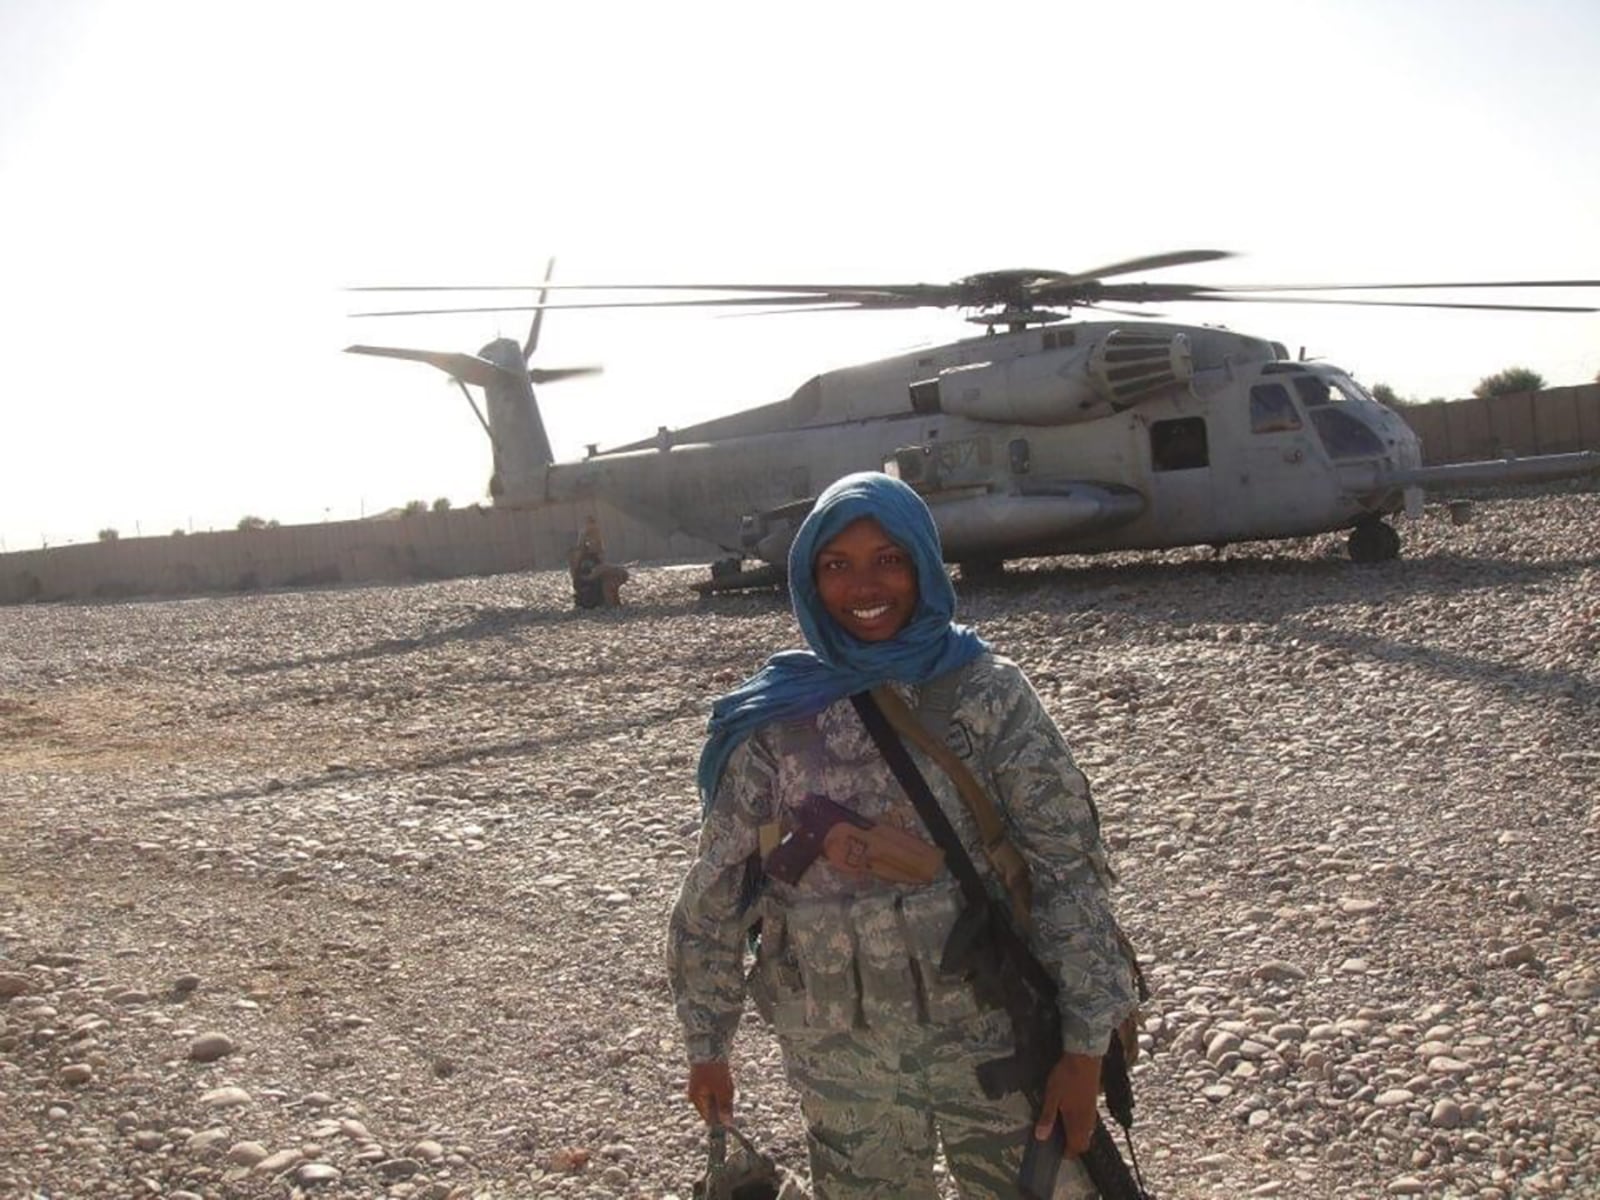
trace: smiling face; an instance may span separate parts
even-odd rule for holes
[[[876,520],[864,517],[848,525],[818,551],[814,566],[815,585],[826,612],[843,630],[864,642],[879,642],[891,639],[914,617],[918,598],[916,567],[908,553],[895,543]]]

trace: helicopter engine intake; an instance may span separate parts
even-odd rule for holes
[[[1024,355],[1006,360],[965,364],[944,369],[937,377],[910,385],[912,409],[922,413],[942,412],[987,421],[1047,426],[1077,423],[1125,410],[1170,388],[1186,385],[1193,377],[1192,353],[1186,335],[1115,329],[1090,345]]]

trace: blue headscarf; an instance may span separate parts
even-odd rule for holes
[[[770,657],[760,672],[715,702],[697,772],[703,810],[708,809],[732,750],[756,729],[773,721],[797,719],[819,711],[838,699],[890,681],[919,684],[962,666],[989,648],[974,631],[954,623],[955,594],[945,570],[937,529],[925,503],[909,486],[880,472],[863,472],[842,477],[823,492],[798,531],[789,551],[788,576],[792,608],[810,649],[784,651]],[[846,632],[826,613],[814,580],[814,562],[819,550],[850,524],[864,517],[876,519],[892,540],[909,554],[917,570],[918,598],[912,618],[892,639],[867,643]]]

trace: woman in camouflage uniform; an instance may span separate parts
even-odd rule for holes
[[[952,619],[955,601],[929,510],[910,488],[881,474],[847,476],[826,490],[796,536],[788,562],[792,606],[810,649],[776,654],[759,674],[716,703],[699,774],[706,814],[698,851],[670,919],[667,965],[690,1061],[689,1097],[707,1121],[729,1118],[735,1094],[727,1059],[748,990],[775,1030],[806,1121],[813,1188],[819,1200],[936,1197],[932,1168],[938,1140],[963,1197],[1012,1197],[1027,1137],[1047,1137],[1059,1115],[1071,1154],[1083,1150],[1093,1129],[1101,1058],[1113,1030],[1136,1002],[1107,896],[1108,870],[1086,781],[1022,671]],[[811,795],[822,794],[899,838],[930,837],[847,697],[886,682],[913,708],[941,709],[932,724],[994,799],[1032,877],[1030,946],[1057,981],[1064,1053],[1050,1074],[1043,1113],[1032,1113],[1020,1092],[991,1101],[977,1085],[976,1065],[1012,1052],[1012,1029],[1004,1011],[980,1008],[969,982],[939,973],[940,954],[964,901],[948,869],[923,873],[827,850],[790,885],[762,870],[763,859]],[[982,851],[977,829],[948,775],[912,748],[929,786],[996,896],[1005,894]],[[758,920],[759,950],[747,981],[743,953]]]

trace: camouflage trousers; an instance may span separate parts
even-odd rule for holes
[[[960,1195],[968,1200],[1014,1200],[1019,1194],[1017,1176],[1034,1117],[1020,1092],[992,1101],[980,1090],[975,1071],[979,1063],[1011,1053],[1010,1023],[1003,1013],[983,1013],[956,1024],[902,1026],[887,1030],[858,1030],[820,1036],[780,1036],[788,1077],[798,1091],[807,1131],[814,1200],[937,1200],[939,1194],[933,1171],[937,1143],[941,1145]],[[1065,1162],[1054,1195],[1065,1200],[1096,1196],[1080,1165]]]

